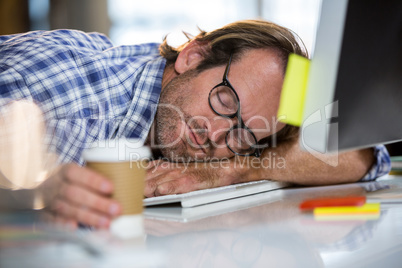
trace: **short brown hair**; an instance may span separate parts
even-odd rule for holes
[[[259,48],[273,48],[279,50],[286,64],[289,53],[294,53],[308,58],[307,50],[298,43],[298,39],[301,41],[295,33],[288,29],[271,22],[260,20],[244,20],[229,24],[216,30],[209,32],[202,31],[196,36],[192,38],[189,34],[184,33],[190,41],[195,40],[202,44],[208,44],[209,49],[205,51],[204,59],[200,64],[202,70],[225,64],[232,53],[234,61],[237,54],[241,54],[244,50]],[[174,63],[181,51],[186,45],[186,43],[176,48],[170,46],[165,38],[159,49],[162,56],[167,59],[167,64]]]
[[[197,36],[193,37],[186,33],[184,33],[189,40],[188,42],[195,40],[201,44],[206,44],[207,49],[204,52],[203,59],[196,69],[200,72],[207,69],[226,64],[231,54],[234,62],[243,52],[250,49],[265,48],[271,48],[277,50],[279,55],[282,60],[284,69],[283,72],[285,74],[289,54],[292,53],[308,58],[308,53],[301,39],[292,31],[274,23],[262,20],[242,20],[227,25],[221,28],[209,32],[201,31]],[[187,45],[187,43],[175,48],[169,45],[165,37],[159,49],[160,53],[167,61],[167,65],[174,63],[182,49]],[[275,135],[278,142],[294,137],[298,132],[298,127],[287,125]]]

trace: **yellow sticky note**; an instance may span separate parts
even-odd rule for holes
[[[316,216],[333,215],[348,215],[369,214],[378,214],[380,211],[380,204],[378,203],[367,203],[362,206],[353,206],[331,207],[319,207],[314,209],[314,215]]]
[[[310,60],[298,55],[294,54],[290,54],[287,67],[283,85],[281,94],[280,103],[278,111],[278,120],[284,123],[290,124],[296,126],[301,126],[303,118],[304,105],[310,64]]]
[[[366,214],[346,215],[315,215],[314,218],[317,221],[365,221],[378,220],[380,217],[380,213],[376,213],[378,214]]]

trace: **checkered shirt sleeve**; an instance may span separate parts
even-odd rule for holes
[[[32,101],[40,107],[44,114],[47,125],[46,142],[52,151],[56,151],[61,162],[75,162],[83,164],[81,156],[82,150],[89,147],[91,143],[97,140],[121,137],[145,139],[150,129],[159,99],[165,61],[158,52],[159,44],[155,43],[115,47],[107,37],[98,33],[88,33],[72,30],[57,30],[53,31],[35,31],[16,35],[0,36],[0,105],[4,105],[10,101],[19,100]]]
[[[380,177],[389,173],[391,169],[391,162],[389,154],[385,146],[383,145],[376,145],[374,149],[374,155],[376,159],[374,164],[369,171],[360,181],[370,181],[374,180],[379,177]]]

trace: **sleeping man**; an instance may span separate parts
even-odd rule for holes
[[[98,33],[85,33],[73,30],[38,31],[0,37],[0,106],[16,100],[24,100],[37,104],[46,118],[48,149],[56,152],[63,166],[58,174],[63,182],[60,192],[49,209],[56,219],[75,225],[81,223],[107,229],[111,220],[122,212],[120,204],[109,197],[114,187],[108,179],[84,167],[82,151],[98,140],[124,138],[138,138],[152,149],[155,160],[150,164],[143,195],[148,197],[184,192],[256,180],[267,179],[291,182],[306,185],[321,185],[373,180],[389,171],[389,156],[384,146],[342,153],[337,156],[328,155],[326,159],[318,159],[298,147],[298,128],[279,122],[276,117],[288,56],[291,52],[307,58],[307,53],[298,43],[291,31],[276,24],[260,20],[237,21],[211,32],[202,32],[177,48],[169,46],[167,42],[115,47],[108,38]],[[326,164],[334,157],[338,157],[338,166]]]

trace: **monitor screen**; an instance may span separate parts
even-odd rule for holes
[[[321,4],[321,11],[315,46],[310,68],[303,119],[302,132],[300,143],[303,149],[322,153],[370,147],[376,144],[395,142],[402,139],[402,1],[398,0],[323,0]]]

